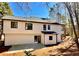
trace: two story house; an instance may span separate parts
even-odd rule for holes
[[[34,44],[34,43],[36,44],[41,43],[39,44],[49,45],[56,44],[62,41],[61,38],[61,36],[64,32],[61,30],[63,29],[62,24],[60,24],[56,22],[55,22],[52,20],[44,20],[41,18],[26,18],[11,16],[5,16],[3,17],[2,18],[2,22],[1,20],[2,24],[2,29],[1,36],[1,40],[4,41],[4,45],[7,46],[12,45],[27,44]]]

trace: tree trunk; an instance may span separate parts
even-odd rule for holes
[[[75,37],[75,41],[78,49],[79,49],[78,37],[77,38],[76,30],[74,24],[72,12],[71,8],[65,3],[65,5],[67,8],[70,16],[71,22],[73,29]]]
[[[75,9],[74,13],[75,13],[76,20],[77,26],[77,34],[78,32],[77,37],[79,37],[79,25],[78,16],[78,12],[77,14],[78,10]],[[77,6],[79,5],[75,4],[76,8],[77,8]]]

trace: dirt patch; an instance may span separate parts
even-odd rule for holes
[[[70,56],[72,55],[73,56],[77,55],[78,57],[79,55],[79,50],[78,50],[76,45],[72,37],[68,36],[63,40],[63,42],[58,45],[50,47],[48,47],[36,50],[32,52],[32,55],[41,56],[61,56],[59,55],[68,56],[66,55]],[[73,46],[72,47],[72,45],[73,45]]]
[[[23,50],[19,50],[17,51],[11,51],[0,53],[0,56],[26,56],[26,55]]]

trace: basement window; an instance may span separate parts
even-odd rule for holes
[[[49,40],[53,40],[52,36],[49,36]]]
[[[11,28],[18,28],[18,22],[16,22],[12,21],[11,24]]]

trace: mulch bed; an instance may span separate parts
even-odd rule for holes
[[[0,46],[0,53],[10,50],[8,49],[11,48],[11,46]]]

